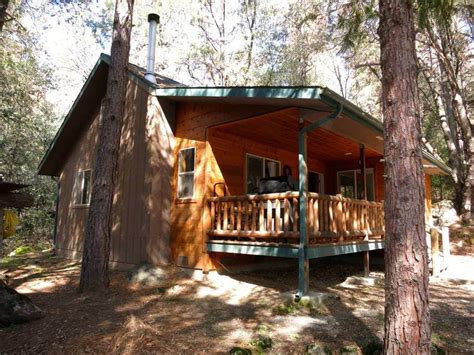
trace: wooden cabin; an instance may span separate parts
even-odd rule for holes
[[[384,196],[383,131],[381,123],[329,89],[321,87],[233,87],[205,88],[186,87],[169,79],[157,75],[157,85],[145,80],[143,69],[130,65],[125,118],[122,134],[113,210],[111,262],[123,266],[142,263],[174,263],[181,266],[206,270],[217,268],[219,258],[226,254],[275,256],[308,260],[312,258],[379,249],[383,248],[384,224],[383,200]],[[55,244],[59,255],[78,257],[81,253],[90,197],[91,176],[100,121],[101,100],[104,96],[110,58],[102,54],[40,165],[39,174],[55,176],[58,180],[58,211]],[[430,175],[449,173],[447,166],[427,152],[422,152],[426,178],[426,213],[430,214]],[[264,190],[273,183],[277,190]]]

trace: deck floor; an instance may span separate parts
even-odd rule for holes
[[[271,242],[249,241],[227,240],[211,240],[207,242],[207,248],[208,252],[230,253],[239,254],[268,256],[294,258],[298,258],[299,245],[292,243],[279,243]],[[348,254],[374,250],[384,249],[385,242],[382,238],[377,240],[353,241],[333,243],[329,243],[311,244],[307,246],[307,258],[311,259],[329,256]]]

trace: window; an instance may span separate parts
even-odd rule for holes
[[[312,171],[308,172],[308,191],[311,192],[320,193],[324,193],[324,175],[316,172],[310,172]]]
[[[194,195],[194,185],[195,163],[195,148],[188,148],[180,150],[179,155],[178,180],[178,198],[182,199],[185,198],[192,198]]]
[[[337,173],[338,183],[338,190],[344,197],[358,199],[363,199],[363,195],[362,176],[360,170],[350,170],[348,171],[341,171]],[[375,201],[374,184],[374,178],[373,169],[366,169],[366,178],[367,196],[367,200],[371,201]]]
[[[85,170],[83,171],[79,171],[76,176],[74,191],[74,205],[90,205],[91,187],[91,178],[92,174],[91,170]]]
[[[247,193],[256,193],[258,190],[258,186],[260,179],[268,177],[280,176],[280,162],[273,160],[253,155],[247,154],[246,159],[246,170],[247,174],[246,178],[247,186]]]

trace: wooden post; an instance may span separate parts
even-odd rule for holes
[[[338,103],[338,110],[324,118],[314,122],[307,126],[304,126],[304,120],[301,118],[301,123],[300,130],[298,134],[298,153],[299,187],[299,231],[300,235],[298,256],[299,274],[297,299],[308,292],[309,280],[309,262],[307,254],[308,239],[307,230],[307,201],[308,193],[307,172],[308,172],[306,163],[307,151],[307,132],[315,129],[338,117],[343,112],[343,105]]]
[[[431,245],[432,275],[437,275],[440,273],[441,269],[439,259],[439,239],[441,235],[441,231],[438,228],[434,227],[430,229]]]
[[[442,228],[442,240],[443,262],[443,269],[445,270],[449,267],[450,251],[449,229],[449,228],[445,226],[443,227]]]
[[[307,150],[307,134],[301,129],[299,136],[299,143],[298,141],[299,153],[298,157],[299,167],[299,232],[300,236],[299,241],[299,248],[298,261],[299,259],[298,268],[299,272],[298,291],[297,296],[301,297],[308,293],[309,283],[309,261],[307,257],[307,247],[308,243],[307,226],[307,204],[308,188],[307,173],[308,171],[306,162]]]
[[[363,191],[362,192],[362,196],[361,196],[363,200],[367,200],[367,193],[366,174],[366,165],[365,148],[364,144],[360,144],[360,167],[362,179],[362,187]]]
[[[367,193],[366,172],[366,165],[365,148],[364,144],[360,144],[360,166],[362,181],[362,199],[367,201]],[[369,263],[369,251],[363,252],[364,266],[364,277],[368,277],[370,272]],[[362,223],[362,228],[365,228],[366,237],[363,239],[368,240],[367,227],[366,223]]]

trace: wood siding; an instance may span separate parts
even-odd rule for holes
[[[166,170],[161,162],[164,148],[157,143],[157,138],[163,131],[170,132],[162,121],[162,116],[155,98],[150,98],[146,91],[131,81],[128,83],[126,108],[120,146],[113,211],[111,245],[111,255],[110,259],[113,264],[136,264],[146,262],[167,262],[166,254],[169,250],[169,233],[162,221],[169,222],[169,209],[164,208],[166,196],[166,183],[160,186],[163,181],[169,182],[171,169]],[[60,175],[61,184],[56,248],[61,255],[80,257],[83,246],[83,240],[88,210],[87,206],[74,207],[72,201],[74,182],[77,171],[92,168],[96,149],[100,114],[97,106],[89,119],[91,123],[86,130],[80,133],[80,137],[69,155]],[[167,142],[160,143],[165,147],[173,138],[166,136]],[[168,176],[161,180],[161,174]],[[158,209],[163,212],[157,214]],[[154,219],[150,224],[150,217]]]
[[[205,198],[211,196],[214,182],[220,178],[218,171],[210,158],[212,151],[207,139],[207,128],[213,125],[220,124],[258,115],[277,109],[272,107],[230,105],[214,103],[181,103],[177,106],[174,157],[178,156],[180,150],[192,147],[196,148],[195,175],[194,184],[194,195],[192,199],[181,200],[177,199],[177,179],[178,173],[177,158],[174,164],[172,184],[171,241],[172,260],[179,265],[207,269],[212,267],[212,262],[205,251],[206,233],[208,228],[206,224],[209,219],[205,210]]]

